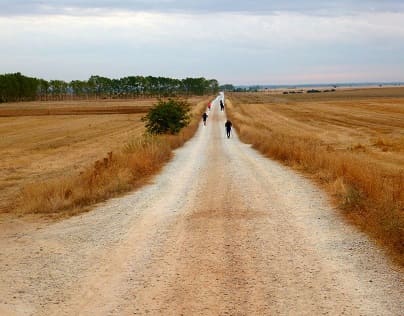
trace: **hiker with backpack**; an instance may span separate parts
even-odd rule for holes
[[[224,103],[222,99],[220,101],[220,107],[221,111],[224,111]]]

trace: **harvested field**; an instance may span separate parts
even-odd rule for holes
[[[90,115],[113,114],[129,114],[144,113],[156,102],[156,98],[147,98],[149,99],[132,100],[134,99],[124,100],[113,100],[109,99],[91,100],[69,101],[42,101],[30,102],[8,103],[0,105],[0,117],[31,116],[40,116],[49,115],[53,116],[58,115]]]
[[[115,102],[113,107],[104,102],[80,102],[62,102],[58,103],[38,102],[5,104],[0,107],[0,154],[2,158],[0,164],[0,209],[4,210],[12,201],[24,185],[33,182],[38,182],[72,174],[105,155],[108,151],[115,150],[121,145],[122,140],[142,134],[144,124],[140,121],[143,114],[139,113],[130,114],[96,115],[99,109],[113,109],[122,108],[122,103]],[[136,102],[132,102],[132,109],[141,108],[145,113],[145,105],[143,101],[139,107]],[[77,109],[92,113],[90,114],[77,115]],[[43,114],[58,112],[65,115]],[[124,106],[128,107],[126,101]],[[152,100],[146,103],[151,104]]]
[[[3,104],[0,108],[0,154],[2,158],[0,162],[0,210],[4,212],[14,208],[17,197],[23,189],[28,187],[31,195],[44,194],[35,189],[35,184],[52,183],[53,187],[59,182],[64,183],[68,177],[74,177],[87,169],[97,161],[106,157],[108,152],[121,152],[125,144],[142,135],[144,131],[144,123],[140,120],[147,110],[157,100],[149,99],[147,100],[118,100],[46,102],[38,102]],[[194,104],[201,99],[194,98],[189,101]]]
[[[315,176],[327,188],[347,217],[401,257],[403,252],[404,202],[404,88],[387,88],[385,89],[366,89],[313,94],[273,95],[263,93],[241,94],[232,94],[231,99],[230,114],[240,135],[241,139],[268,155]]]
[[[143,113],[147,111],[150,106],[146,106],[130,106],[104,107],[90,107],[86,108],[80,107],[58,108],[52,108],[48,109],[44,108],[31,108],[13,109],[9,109],[5,108],[0,110],[0,117],[32,116],[45,116],[52,115],[50,116],[61,115],[90,115],[113,114],[128,114]]]

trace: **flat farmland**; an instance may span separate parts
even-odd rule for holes
[[[394,172],[404,168],[404,89],[397,88],[385,89],[376,89],[348,91],[341,91],[333,93],[326,93],[279,96],[260,94],[243,95],[235,96],[235,101],[238,106],[239,111],[238,115],[245,125],[252,126],[258,124],[263,127],[263,131],[268,130],[278,131],[294,137],[304,137],[317,140],[328,147],[341,151],[357,152],[358,156],[363,156],[384,168],[390,169]]]
[[[0,209],[4,211],[13,200],[22,187],[29,183],[47,180],[76,173],[84,167],[105,156],[108,152],[120,149],[126,141],[143,133],[145,124],[140,120],[147,110],[156,100],[151,99],[144,101],[103,101],[36,102],[4,104],[0,106]]]
[[[404,203],[404,88],[378,88],[304,94],[236,93],[230,95],[229,112],[243,141],[251,144],[265,154],[315,177],[328,191],[347,217],[399,255],[403,251]]]
[[[76,101],[72,100],[66,101],[46,101],[7,103],[0,105],[0,117],[31,116],[60,115],[64,115],[105,114],[130,114],[146,112],[149,107],[157,100],[155,99],[129,100],[119,100],[102,99],[98,100],[84,100]]]

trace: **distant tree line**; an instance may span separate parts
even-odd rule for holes
[[[30,77],[25,76],[19,73],[5,74],[0,75],[0,102],[30,101],[35,100],[58,100],[81,99],[116,98],[159,97],[185,96],[210,94],[217,93],[219,89],[218,81],[214,79],[196,78],[176,79],[164,77],[144,76],[130,76],[117,79],[112,79],[105,77],[93,75],[87,80],[75,80],[68,82],[60,80],[47,80]]]
[[[234,85],[230,84],[226,84],[219,86],[219,88],[220,91],[231,92],[256,92],[260,90],[260,86],[255,85],[253,86],[239,86],[235,87]]]
[[[231,92],[235,91],[235,87],[231,84],[223,84],[225,85],[221,85],[219,88],[220,91]]]

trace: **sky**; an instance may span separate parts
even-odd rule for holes
[[[26,75],[48,79],[83,80],[95,75],[117,78],[132,75],[148,75],[178,78],[193,77],[215,78],[222,84],[299,84],[355,82],[383,82],[404,81],[404,0],[282,0],[130,0],[69,0],[0,0],[0,73],[20,72]]]

